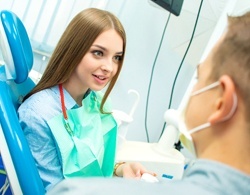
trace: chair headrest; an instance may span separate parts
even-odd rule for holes
[[[32,49],[27,32],[21,20],[11,11],[4,10],[0,12],[0,41],[1,49],[5,65],[6,76],[8,80],[14,80],[18,84],[23,82],[27,79],[29,72],[32,68],[33,64],[33,54]]]

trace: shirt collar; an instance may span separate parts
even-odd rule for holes
[[[66,109],[78,108],[79,106],[76,102],[68,92],[67,90],[63,88],[64,98],[65,105]],[[58,85],[57,85],[55,86],[54,86],[51,88],[59,99],[61,101],[59,89]],[[61,102],[60,103],[61,105]]]

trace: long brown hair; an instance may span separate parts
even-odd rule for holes
[[[107,11],[94,8],[89,8],[82,11],[75,16],[71,21],[62,35],[53,53],[43,74],[41,79],[31,92],[24,98],[24,100],[36,93],[40,91],[65,82],[69,79],[71,75],[91,46],[97,37],[103,32],[110,29],[114,29],[120,35],[123,40],[123,54],[122,59],[119,64],[117,72],[110,82],[101,102],[100,111],[105,114],[103,107],[108,97],[116,82],[121,70],[124,58],[125,51],[126,47],[126,36],[125,31],[121,23],[117,17],[111,13]]]

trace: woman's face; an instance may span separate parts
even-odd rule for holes
[[[119,34],[113,29],[105,31],[99,35],[93,43],[89,50],[82,59],[71,76],[68,82],[70,82],[72,87],[77,88],[83,92],[85,92],[89,89],[96,91],[102,90],[111,80],[117,72],[119,65],[123,55],[123,40]]]

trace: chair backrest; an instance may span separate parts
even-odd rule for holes
[[[25,28],[21,20],[11,11],[4,10],[0,12],[0,40],[1,50],[4,60],[4,65],[0,66],[0,145],[1,153],[12,190],[13,194],[45,194],[45,191],[26,139],[19,123],[17,113],[16,111],[22,100],[22,97],[26,95],[35,85],[33,81],[28,76],[33,64],[33,55],[31,45]]]

